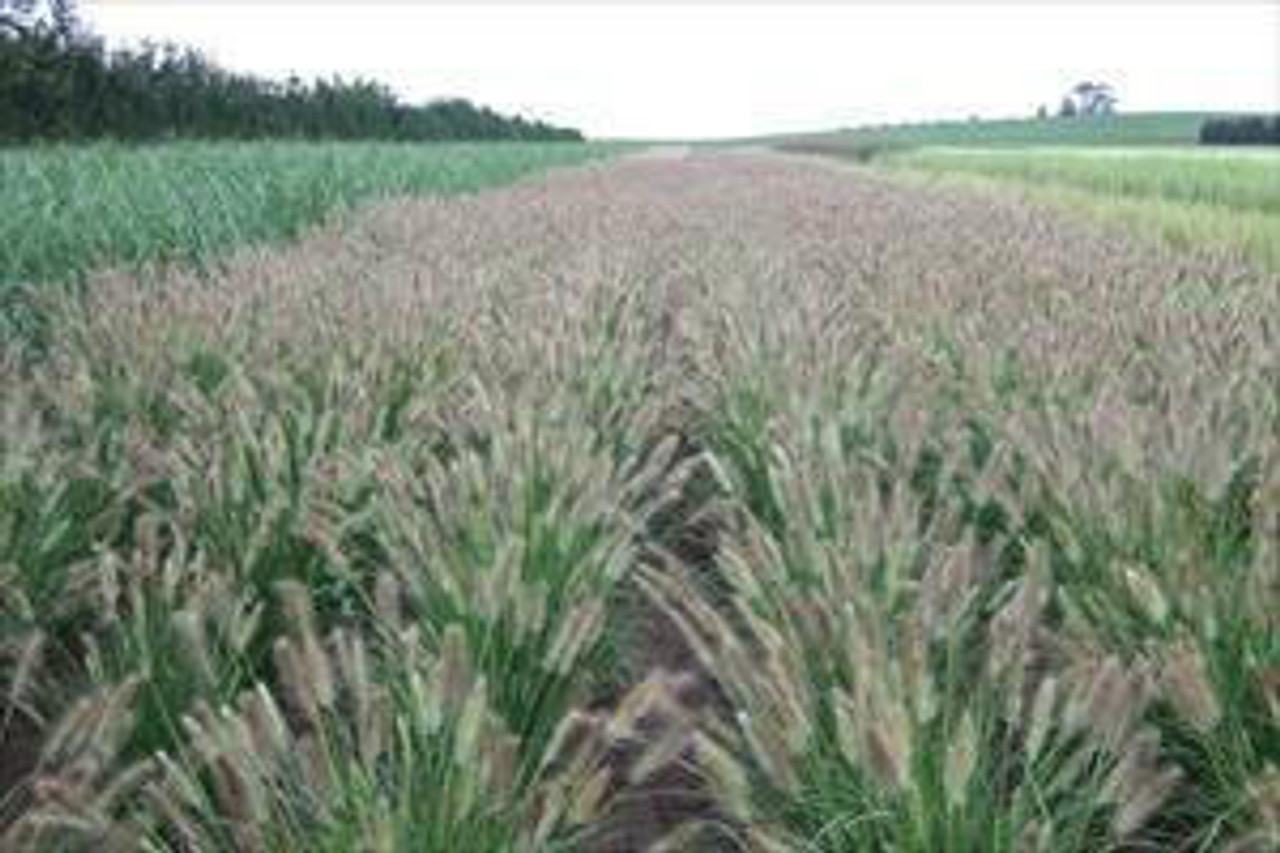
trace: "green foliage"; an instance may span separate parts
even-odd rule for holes
[[[877,162],[899,178],[986,191],[1013,191],[1032,201],[1081,212],[1141,235],[1153,236],[1179,249],[1224,249],[1276,270],[1280,268],[1280,210],[1275,201],[1280,183],[1280,159],[1266,151],[1215,151],[1187,148],[1096,148],[954,149],[938,147],[899,152]],[[1180,299],[1189,288],[1170,289],[1169,299]],[[1219,297],[1195,287],[1202,295],[1197,305]]]
[[[1206,145],[1280,145],[1280,114],[1269,118],[1263,116],[1211,119],[1206,121],[1201,127],[1199,141]]]
[[[45,17],[20,4],[0,20],[0,144],[55,140],[76,141],[106,138],[135,141],[179,138],[224,139],[292,138],[421,141],[470,140],[582,141],[581,132],[519,117],[507,117],[463,99],[445,100],[423,106],[403,104],[387,87],[372,81],[319,80],[309,84],[294,77],[282,84],[222,70],[197,51],[171,45],[109,50],[80,23],[69,0],[59,0]]]
[[[138,266],[168,261],[207,262],[242,244],[293,237],[329,215],[362,201],[401,194],[469,192],[504,184],[537,170],[577,163],[609,153],[608,147],[549,144],[507,144],[423,146],[369,143],[192,143],[143,148],[103,145],[0,152],[0,300],[9,300],[4,317],[28,336],[39,324],[38,304],[11,291],[15,283],[71,279],[103,266]]]
[[[970,173],[1039,186],[1063,186],[1113,198],[1153,199],[1185,204],[1213,206],[1236,211],[1280,215],[1280,157],[1209,152],[1197,149],[1126,149],[1122,148],[1076,149],[1045,147],[1029,150],[928,149],[895,154],[887,164],[940,172]]]

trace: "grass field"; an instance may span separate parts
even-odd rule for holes
[[[1163,200],[1216,207],[1228,212],[1253,212],[1280,215],[1280,151],[1261,149],[1200,149],[1063,148],[1045,147],[1013,150],[927,148],[891,155],[892,164],[933,171],[970,173],[1040,185],[1066,186],[1105,196]]]
[[[381,200],[259,251],[226,254],[216,268],[88,273],[82,291],[47,288],[48,346],[38,362],[0,338],[0,849],[12,851],[642,851],[997,853],[1183,850],[1260,853],[1280,846],[1280,415],[1275,358],[1280,279],[1236,255],[1185,251],[1009,194],[877,168],[840,169],[775,154],[666,150],[467,195]],[[513,172],[569,154],[484,148]],[[475,183],[474,148],[435,165]],[[1236,216],[1271,216],[1242,191]]]
[[[1184,249],[1208,246],[1242,253],[1261,264],[1280,270],[1280,156],[1267,149],[1196,147],[1197,131],[1209,113],[1156,113],[1097,118],[939,123],[820,134],[776,140],[775,147],[791,152],[813,154],[872,165],[984,191],[1014,190],[1033,201],[1088,213],[1114,225],[1158,237]]]
[[[171,260],[204,261],[236,245],[291,237],[338,210],[366,200],[402,194],[467,192],[501,185],[538,170],[577,163],[607,153],[609,147],[574,144],[483,143],[446,145],[259,143],[182,143],[134,148],[112,145],[43,148],[39,150],[0,150],[0,290],[15,283],[63,280],[106,265],[136,265]]]
[[[992,184],[997,188],[1011,187],[1032,200],[1084,211],[1118,226],[1159,237],[1182,249],[1208,246],[1240,252],[1259,263],[1280,271],[1280,153],[1267,150],[1176,148],[1147,149],[1113,148],[956,149],[939,147],[898,152],[879,159],[881,166],[931,175],[944,181],[969,178],[968,185]]]

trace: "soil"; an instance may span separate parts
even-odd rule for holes
[[[41,728],[20,710],[9,707],[5,702],[0,701],[0,836],[13,819],[23,811],[29,801],[28,781],[39,759],[41,739]]]

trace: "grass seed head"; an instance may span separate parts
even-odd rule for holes
[[[1182,717],[1202,734],[1206,734],[1214,728],[1221,718],[1222,712],[1215,690],[1209,680],[1204,659],[1194,641],[1184,639],[1167,648],[1163,656],[1161,678],[1164,693]]]

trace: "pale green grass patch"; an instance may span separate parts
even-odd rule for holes
[[[960,171],[1041,184],[1070,187],[1110,196],[1146,198],[1218,206],[1235,210],[1280,213],[1280,152],[1266,151],[1237,152],[1218,149],[1165,149],[1105,148],[1091,149],[1054,147],[1048,148],[1004,150],[963,148],[931,148],[896,154],[889,159],[892,164],[933,171]]]
[[[1145,151],[1130,149],[1047,149],[1008,151],[939,148],[896,154],[882,161],[893,174],[915,180],[988,191],[1013,189],[1027,200],[1085,212],[1089,215],[1163,240],[1180,249],[1206,247],[1238,252],[1271,268],[1280,270],[1280,156],[1273,152],[1240,153],[1198,149]]]

